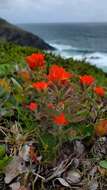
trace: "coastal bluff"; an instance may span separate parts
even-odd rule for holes
[[[8,22],[4,19],[0,18],[0,41],[10,42],[23,46],[27,46],[36,48],[44,50],[54,50],[54,47],[53,47],[47,43],[42,39],[36,35],[33,34],[20,28],[19,27]]]

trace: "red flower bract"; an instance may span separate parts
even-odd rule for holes
[[[53,121],[56,125],[60,126],[64,126],[68,124],[69,123],[67,119],[65,117],[64,113],[59,114],[61,115],[55,116],[53,117]]]
[[[81,83],[89,86],[93,84],[95,80],[95,78],[93,76],[89,75],[84,75],[80,77],[80,81]]]
[[[104,96],[105,95],[105,91],[103,87],[95,87],[94,90],[95,93],[100,96]]]
[[[54,105],[52,103],[48,103],[47,107],[50,109],[54,109]]]
[[[44,56],[44,55],[40,53],[36,53],[34,54],[33,54],[29,56],[26,57],[26,60],[30,68],[33,69],[37,67],[43,67],[45,63]]]
[[[33,102],[31,102],[28,106],[28,107],[31,111],[35,111],[36,110],[38,106],[37,103]]]
[[[60,66],[54,65],[52,66],[51,67],[49,71],[48,80],[51,81],[62,81],[67,80],[72,77],[72,74],[68,72],[66,72],[64,68]]]
[[[47,89],[48,85],[49,84],[43,81],[40,82],[36,82],[32,84],[33,88],[34,88],[39,91]]]

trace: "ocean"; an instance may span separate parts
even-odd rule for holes
[[[105,71],[107,72],[107,23],[60,23],[36,24],[32,24],[28,23],[30,24],[21,24],[20,26],[24,29],[29,31],[37,35],[56,48],[57,50],[55,53],[59,54],[65,58],[69,58],[71,57],[78,60],[86,59],[86,61],[93,65],[95,65],[99,68],[101,68]]]

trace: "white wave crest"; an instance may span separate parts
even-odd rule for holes
[[[55,53],[58,54],[60,54],[62,57],[67,58],[71,58],[71,57],[76,60],[81,60],[85,59],[88,62],[93,65],[95,65],[99,68],[101,68],[105,71],[107,71],[107,53],[97,52],[91,52],[91,51],[78,48],[74,47],[70,45],[59,44],[51,43],[51,45],[55,47],[57,49]]]
[[[57,49],[58,51],[71,50],[71,49],[73,50],[77,50],[79,49],[70,45],[60,44],[54,43],[50,43],[50,45],[51,45]]]

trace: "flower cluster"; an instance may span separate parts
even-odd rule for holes
[[[95,82],[95,78],[93,76],[89,75],[84,75],[80,77],[80,83],[84,85],[90,86],[91,85]]]
[[[27,106],[31,111],[35,111],[36,110],[38,106],[37,103],[33,102],[32,102]]]
[[[95,87],[94,90],[94,92],[98,95],[102,97],[105,95],[105,91],[103,87]]]
[[[69,123],[69,122],[66,118],[64,113],[61,113],[61,114],[53,117],[53,121],[56,125],[61,126],[68,125]]]
[[[40,96],[41,100],[40,102],[43,102],[43,110],[45,110],[45,106],[47,107],[48,111],[45,115],[49,116],[49,117],[54,124],[58,126],[65,126],[69,124],[71,120],[69,120],[66,116],[70,114],[70,109],[72,112],[72,103],[76,107],[81,103],[77,102],[82,100],[78,100],[80,99],[82,95],[82,91],[80,92],[81,94],[79,98],[77,93],[76,90],[74,94],[74,84],[72,78],[75,78],[77,81],[79,77],[79,82],[81,85],[79,85],[80,90],[82,90],[81,86],[82,85],[84,86],[86,90],[90,87],[91,92],[102,98],[103,97],[105,96],[105,90],[104,88],[100,86],[96,86],[94,77],[90,75],[85,75],[78,77],[70,72],[67,71],[61,66],[54,64],[52,66],[50,66],[48,74],[46,74],[46,70],[42,69],[42,78],[38,78],[37,80],[34,78],[35,82],[32,82],[32,86],[35,90],[36,88],[37,93],[40,92]],[[39,53],[35,53],[30,56],[27,56],[26,59],[27,63],[31,70],[33,70],[36,68],[39,68],[39,70],[35,70],[35,72],[33,72],[33,76],[35,75],[34,74],[38,76],[42,68],[44,68],[45,63],[45,59],[43,54]],[[39,109],[40,112],[42,106],[37,104],[34,98],[33,100],[28,106],[29,109],[35,113],[37,113],[34,111]],[[22,76],[25,80],[29,80],[30,78],[29,71],[25,72],[24,70],[21,74]],[[75,111],[75,115],[78,110],[79,109],[75,108],[78,109]],[[73,98],[74,99],[76,100],[74,102]],[[42,94],[43,92],[43,96],[42,98]],[[82,103],[83,104],[86,102]]]
[[[44,55],[40,53],[36,53],[38,54],[33,54],[29,56],[26,57],[27,64],[28,64],[31,69],[34,69],[38,67],[42,67],[46,64],[45,63]]]
[[[49,71],[48,80],[51,81],[64,81],[70,79],[72,76],[72,74],[68,72],[66,72],[64,68],[60,66],[54,65],[52,66],[51,67]]]
[[[43,81],[39,81],[41,82],[36,82],[32,84],[32,87],[36,89],[38,91],[42,91],[46,89],[47,89],[48,85],[48,83]]]

